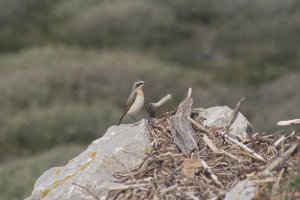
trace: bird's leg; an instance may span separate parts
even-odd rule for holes
[[[136,122],[137,122],[136,118],[132,115],[131,116],[135,121]]]
[[[135,124],[134,122],[133,126],[137,126],[138,124],[137,120],[136,119],[132,114],[131,117],[135,120]]]

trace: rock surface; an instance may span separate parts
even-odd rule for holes
[[[240,182],[236,185],[228,192],[227,193],[224,200],[250,200],[254,198],[257,191],[256,186],[254,182],[248,179],[247,179]]]
[[[118,186],[119,184],[112,182],[115,180],[111,173],[126,170],[135,166],[145,157],[144,149],[149,143],[148,135],[146,130],[147,122],[143,119],[135,127],[131,124],[110,127],[102,138],[96,140],[84,151],[76,157],[68,162],[68,164],[62,167],[55,167],[48,170],[36,181],[32,195],[25,200],[78,200],[93,200],[95,199],[83,189],[71,183],[75,183],[87,188],[97,196],[100,197],[105,197],[109,187]]]
[[[205,118],[203,124],[207,126],[224,127],[228,124],[232,113],[234,111],[227,106],[216,106],[214,107],[209,108],[200,110],[200,116],[204,118]],[[231,134],[235,136],[237,136],[241,139],[245,139],[249,137],[252,133],[252,126],[250,122],[244,117],[244,115],[239,112],[235,120],[230,128],[229,134]]]
[[[69,161],[65,166],[52,168],[46,171],[36,182],[31,196],[25,199],[28,200],[90,200],[96,199],[90,195],[87,191],[73,184],[75,183],[85,187],[96,196],[98,196],[100,199],[105,198],[109,188],[120,185],[114,182],[115,179],[112,175],[112,173],[126,170],[134,167],[142,161],[145,156],[145,148],[149,143],[146,120],[142,120],[135,127],[131,124],[110,127],[102,138],[96,140],[84,151],[76,157]],[[232,111],[228,106],[217,106],[206,109],[199,109],[201,117],[205,118],[204,125],[209,126],[223,127],[228,124]],[[244,138],[252,133],[252,127],[249,121],[240,112],[231,127],[230,134]]]

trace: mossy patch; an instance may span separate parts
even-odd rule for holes
[[[297,176],[291,184],[291,186],[297,190],[298,191],[300,191],[300,176]]]

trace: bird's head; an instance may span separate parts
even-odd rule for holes
[[[144,81],[138,80],[140,81],[136,81],[133,86],[135,90],[136,89],[141,89],[143,87],[144,83]]]

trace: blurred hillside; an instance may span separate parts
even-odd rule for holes
[[[278,131],[275,121],[300,117],[300,55],[296,48],[300,45],[300,2],[295,0],[242,0],[238,1],[196,0],[191,1],[171,0],[112,0],[108,1],[84,0],[12,0],[8,1],[0,0],[0,163],[0,191],[5,199],[19,199],[29,195],[35,179],[47,168],[65,163],[94,139],[100,137],[109,126],[116,124],[122,112],[133,82],[139,78],[145,81],[146,104],[143,112],[138,117],[147,117],[146,106],[168,93],[172,93],[173,99],[161,112],[175,108],[185,95],[189,86],[193,87],[194,107],[206,107],[226,104],[233,107],[240,97],[247,96],[248,100],[242,105],[242,111],[253,124],[255,130]],[[15,178],[26,177],[23,182],[16,184],[8,178],[7,173]],[[39,159],[49,160],[42,165],[37,164]],[[63,156],[64,146],[69,150]],[[32,168],[39,169],[31,173]],[[22,171],[17,171],[22,165]],[[127,119],[124,123],[131,121]]]
[[[34,0],[14,0],[8,1],[0,0],[0,22],[1,26],[0,41],[0,48],[1,52],[18,50],[33,45],[42,45],[50,43],[63,43],[71,45],[90,47],[104,49],[133,49],[140,52],[153,55],[161,59],[174,62],[187,67],[215,71],[217,80],[255,84],[261,81],[268,80],[290,70],[299,70],[299,54],[296,48],[300,45],[299,36],[300,3],[296,0],[287,0],[283,2],[279,0],[243,0],[239,1],[229,0],[222,2],[215,0],[195,0],[191,1],[171,0],[162,1],[154,0],[112,0],[108,1],[90,0],[46,0],[42,1]],[[231,75],[235,75],[233,80]]]

